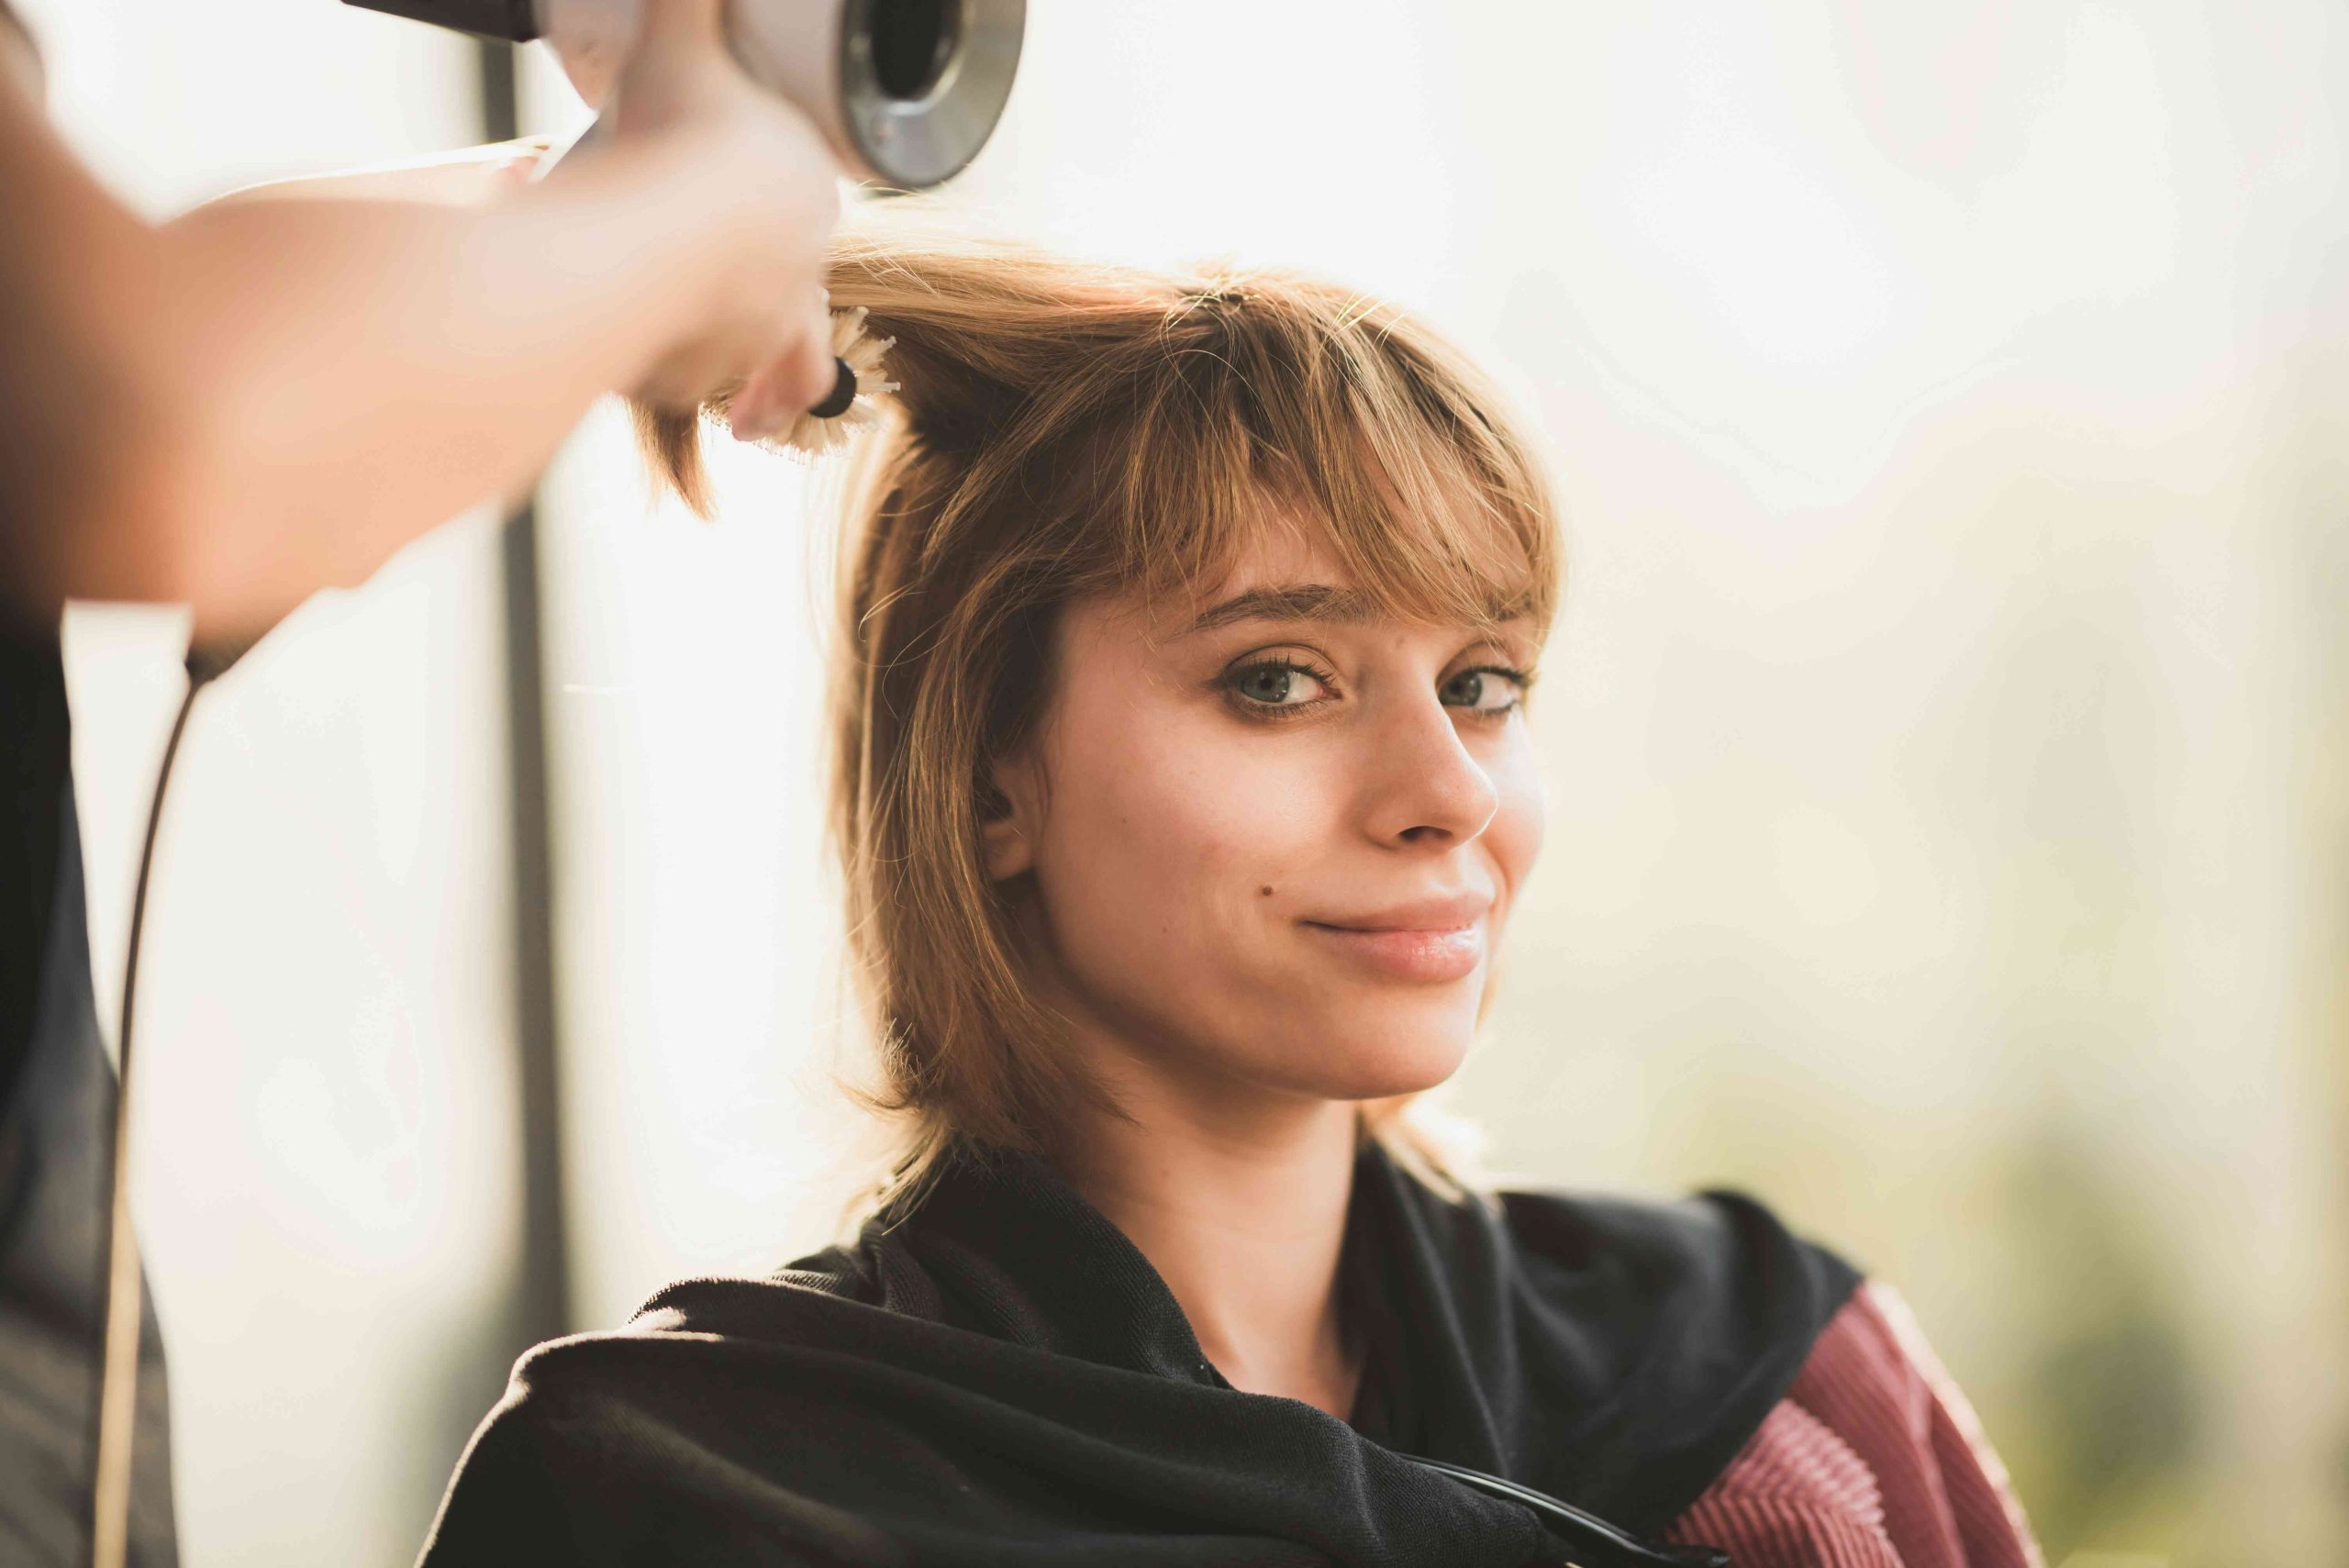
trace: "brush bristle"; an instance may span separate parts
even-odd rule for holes
[[[849,446],[858,432],[877,426],[882,420],[881,400],[898,390],[898,384],[886,376],[884,357],[896,339],[870,338],[864,331],[866,310],[863,307],[834,312],[832,317],[832,348],[835,357],[849,367],[855,378],[856,393],[842,414],[828,418],[803,413],[777,435],[757,443],[812,459]]]

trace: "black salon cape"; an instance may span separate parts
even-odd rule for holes
[[[802,1260],[773,1279],[697,1279],[663,1289],[624,1330],[555,1340],[529,1353],[459,1464],[422,1568],[533,1563],[959,1565],[1516,1568],[1562,1558],[1533,1510],[1410,1464],[1397,1451],[1451,1462],[1534,1486],[1642,1534],[1658,1533],[1714,1480],[1780,1398],[1858,1276],[1747,1199],[1720,1193],[1674,1205],[1508,1192],[1496,1205],[1449,1200],[1366,1141],[1358,1159],[1341,1284],[1371,1340],[1364,1388],[1352,1425],[1298,1400],[1235,1391],[1204,1358],[1175,1299],[1140,1250],[1040,1159],[1016,1155],[958,1159],[909,1219]]]

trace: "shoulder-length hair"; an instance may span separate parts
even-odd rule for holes
[[[1118,1112],[1105,1088],[1077,1069],[1060,1021],[1026,981],[1012,914],[1026,878],[997,884],[985,871],[981,826],[1005,805],[991,782],[992,761],[1015,751],[1044,717],[1054,623],[1063,606],[1099,595],[1148,602],[1209,590],[1272,517],[1305,518],[1377,607],[1402,617],[1481,626],[1520,616],[1545,630],[1557,606],[1563,544],[1547,478],[1490,384],[1460,353],[1404,311],[1346,288],[1287,272],[1219,266],[1173,273],[1072,260],[1015,245],[877,232],[836,239],[827,278],[834,310],[866,309],[866,331],[888,339],[896,411],[866,442],[848,488],[830,695],[830,831],[843,876],[851,967],[873,1032],[877,1082],[852,1092],[903,1131],[869,1203],[901,1211],[959,1140],[1041,1151],[1085,1107]],[[1414,1169],[1456,1186],[1466,1151],[1440,1118],[1405,1095],[1364,1105],[1363,1128]],[[638,411],[654,465],[699,509],[707,509],[694,416]]]

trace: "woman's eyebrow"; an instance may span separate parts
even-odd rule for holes
[[[1186,637],[1244,620],[1300,620],[1361,623],[1375,618],[1377,613],[1369,596],[1358,589],[1315,584],[1293,584],[1260,587],[1244,591],[1203,611],[1183,633]]]

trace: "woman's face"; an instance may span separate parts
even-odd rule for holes
[[[1036,898],[1025,912],[1053,1000],[1076,1021],[1080,1037],[1152,1073],[1206,1092],[1356,1100],[1420,1090],[1449,1077],[1469,1047],[1503,925],[1541,844],[1544,803],[1520,704],[1533,651],[1530,626],[1505,627],[1501,641],[1467,628],[1393,620],[1367,613],[1326,550],[1287,529],[1271,530],[1216,591],[1152,619],[1130,604],[1085,603],[1064,611],[1054,639],[1055,683],[1043,724],[1025,752],[998,768],[1013,812],[987,829],[991,873],[1033,873]]]

